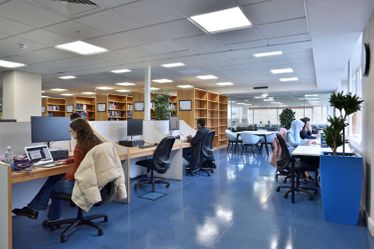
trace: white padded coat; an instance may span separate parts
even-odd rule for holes
[[[107,142],[98,145],[91,149],[85,156],[74,175],[75,179],[72,195],[72,201],[83,210],[87,212],[90,210],[93,205],[101,201],[101,189],[109,183],[115,180],[114,185],[115,189],[114,196],[110,196],[110,200],[125,201],[127,197],[127,194],[124,174],[121,162],[116,151],[114,144]]]

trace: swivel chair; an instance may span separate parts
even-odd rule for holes
[[[215,131],[214,130],[210,130],[203,139],[201,147],[200,159],[199,166],[198,168],[191,172],[191,175],[195,175],[197,171],[202,171],[208,174],[208,176],[212,175],[215,171],[216,166],[215,164],[213,146],[213,140],[215,135]]]
[[[165,174],[170,167],[170,154],[176,138],[172,136],[168,136],[161,140],[153,154],[153,158],[139,161],[136,162],[136,165],[146,168],[148,172],[151,171],[151,176],[141,180],[134,185],[134,190],[139,186],[141,187],[146,184],[152,184],[152,192],[155,192],[155,184],[165,184],[167,188],[171,185],[167,181],[160,179],[154,179],[154,171],[160,174]]]

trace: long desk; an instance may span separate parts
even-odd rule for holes
[[[10,167],[4,164],[0,164],[0,244],[0,249],[12,249],[12,184],[35,180],[61,174],[67,173],[71,168],[73,164],[63,165],[47,168],[35,168],[30,172],[12,172]],[[125,161],[124,171],[127,183],[127,203],[130,203],[131,186],[130,185],[130,169],[131,161],[139,158],[153,155],[153,154],[157,146],[149,148],[126,148],[123,153],[119,154],[120,161]],[[183,164],[182,149],[185,148],[190,147],[190,143],[184,143],[177,140],[172,149],[172,153],[176,154],[171,158],[171,162],[174,167],[170,168],[167,174],[162,175],[163,177],[178,180],[182,180],[183,176]]]
[[[273,134],[277,132],[272,131],[262,130],[258,130],[256,131],[247,131],[245,132],[249,132],[254,135],[261,136],[264,138],[264,141],[266,145],[265,147],[266,149],[267,155],[269,155],[269,153],[267,145],[268,141],[267,140],[267,136]],[[238,140],[240,136],[243,133],[241,132],[235,132],[237,135],[237,140],[235,148],[234,152],[235,151],[236,153],[237,143],[238,145]]]

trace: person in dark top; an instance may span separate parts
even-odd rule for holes
[[[303,122],[304,122],[304,126],[302,130],[300,131],[300,135],[301,139],[315,139],[316,137],[312,135],[312,133],[310,125],[310,119],[307,117],[305,117],[300,120]]]
[[[77,113],[72,113],[70,116],[70,121],[73,121],[80,118],[82,117]]]
[[[207,135],[209,130],[205,127],[205,120],[201,118],[197,120],[197,129],[198,129],[195,136],[193,138],[190,134],[187,138],[187,141],[191,144],[191,148],[184,148],[183,151],[183,157],[187,162],[188,160],[189,164],[186,168],[186,172],[191,172],[196,168],[198,167],[198,164],[200,160],[201,148],[203,140],[203,138]]]

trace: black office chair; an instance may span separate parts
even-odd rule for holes
[[[277,138],[282,151],[281,157],[277,160],[277,168],[280,173],[287,176],[291,179],[291,185],[287,185],[279,186],[275,190],[279,193],[281,189],[289,189],[284,195],[286,199],[290,193],[293,194],[296,192],[301,192],[307,195],[310,200],[314,200],[314,195],[318,194],[318,190],[314,188],[304,187],[300,187],[300,180],[301,174],[303,174],[305,170],[304,167],[297,167],[295,159],[291,157],[286,143],[281,135],[277,134]],[[294,200],[291,201],[294,203]]]
[[[53,231],[60,229],[64,225],[69,225],[60,235],[60,239],[61,243],[66,242],[73,231],[77,226],[84,225],[92,227],[96,229],[99,236],[103,235],[103,231],[102,227],[93,221],[102,218],[104,223],[108,221],[108,216],[105,214],[100,214],[85,216],[83,216],[83,210],[77,206],[77,214],[76,218],[65,219],[61,220],[53,221],[49,221],[47,220],[43,222],[43,226]],[[114,189],[114,181],[107,184],[101,191],[102,201],[94,205],[98,206],[107,201],[106,198],[108,196],[112,196]],[[51,197],[53,199],[64,200],[69,201],[73,204],[71,200],[71,194],[61,193],[53,193]]]
[[[165,174],[170,166],[170,154],[175,141],[175,137],[171,136],[167,136],[161,140],[153,154],[153,158],[139,161],[136,162],[136,166],[137,165],[147,168],[147,172],[151,172],[151,178],[142,179],[134,185],[134,190],[139,186],[141,187],[146,184],[152,184],[152,192],[155,192],[155,184],[165,184],[167,188],[171,185],[167,181],[160,179],[154,179],[154,171],[161,174]]]
[[[195,175],[198,171],[202,171],[208,174],[208,176],[212,175],[215,171],[216,166],[214,157],[213,142],[215,134],[215,130],[210,130],[205,136],[203,139],[201,146],[201,150],[199,166],[198,168],[191,172],[191,175]]]

